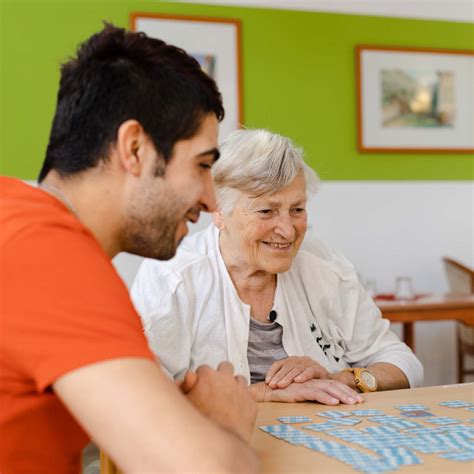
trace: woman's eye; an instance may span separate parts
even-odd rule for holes
[[[200,163],[200,167],[203,169],[207,170],[211,169],[211,165],[207,163]]]
[[[262,209],[257,212],[263,215],[267,215],[271,214],[272,210],[270,209]]]
[[[296,208],[292,210],[294,211],[293,212],[297,214],[301,214],[301,213],[305,212],[306,209],[304,208]]]

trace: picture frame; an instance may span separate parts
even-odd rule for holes
[[[356,50],[356,74],[358,121],[358,150],[362,153],[444,153],[470,154],[474,152],[474,51],[466,50],[432,49],[363,45],[357,45]]]
[[[158,38],[183,49],[200,62],[202,69],[215,80],[222,95],[225,112],[225,116],[219,127],[219,141],[223,140],[231,132],[241,127],[244,121],[243,114],[242,91],[241,33],[241,23],[238,19],[146,13],[135,12],[130,14],[130,26],[132,31],[141,31],[152,37]]]

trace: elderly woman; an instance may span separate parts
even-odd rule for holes
[[[264,130],[241,130],[232,134],[222,146],[221,157],[213,168],[219,212],[215,213],[210,227],[185,239],[175,258],[167,262],[145,261],[140,269],[132,289],[133,300],[142,317],[150,346],[168,372],[178,380],[204,363],[214,367],[222,360],[229,360],[249,382],[256,400],[292,401],[315,400],[325,404],[354,403],[362,401],[356,390],[364,392],[412,387],[421,383],[423,369],[415,354],[389,330],[389,322],[381,318],[380,312],[358,281],[354,268],[346,259],[319,242],[312,242],[308,249],[301,247],[307,228],[307,197],[317,184],[317,176],[303,161],[301,151],[288,139]]]

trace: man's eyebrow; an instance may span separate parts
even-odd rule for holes
[[[198,158],[209,155],[213,155],[213,160],[214,162],[218,160],[220,156],[220,151],[216,148],[211,148],[213,149],[206,150],[198,154],[197,157]]]

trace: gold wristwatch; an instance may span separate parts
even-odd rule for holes
[[[377,391],[377,381],[373,374],[370,373],[367,369],[363,368],[347,368],[343,370],[347,372],[352,372],[354,375],[354,381],[356,386],[360,391],[365,393],[369,392],[373,392]]]

